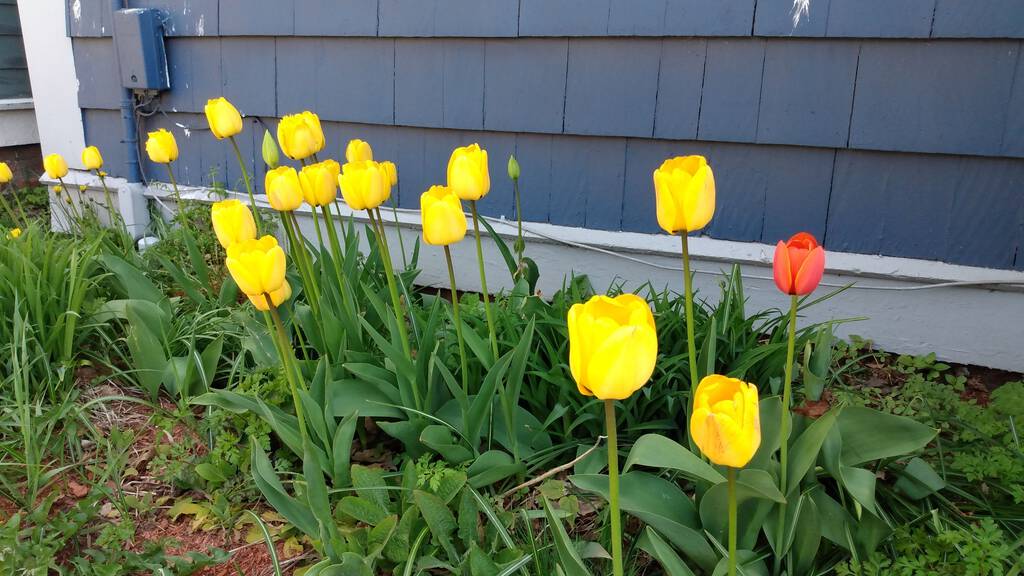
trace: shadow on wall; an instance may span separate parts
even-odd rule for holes
[[[29,144],[16,146],[0,147],[0,162],[6,162],[10,167],[13,173],[12,185],[16,188],[38,185],[38,177],[43,172],[41,148],[39,144]]]

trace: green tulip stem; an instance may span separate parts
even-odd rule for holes
[[[316,317],[321,319],[319,301],[319,288],[312,274],[311,265],[306,259],[305,248],[301,235],[294,223],[290,212],[281,212],[281,219],[286,231],[296,265],[302,278],[307,297]]]
[[[688,234],[684,231],[681,235],[682,256],[684,269],[685,308],[688,352],[688,361],[690,377],[690,410],[692,414],[693,395],[699,382],[694,331],[693,298],[692,276],[688,246]]]
[[[320,224],[319,217],[315,209],[311,209],[311,213],[314,224],[314,227],[316,231],[319,246],[321,250],[324,249],[326,245],[323,240],[323,236]]]
[[[289,341],[278,311],[268,293],[263,294],[269,309],[269,315],[272,319],[268,326],[274,337],[289,386],[292,394],[294,407],[299,425],[300,435],[305,445],[308,436],[301,399],[298,390],[298,382],[302,381],[301,376],[293,366],[292,359],[292,349],[287,345]]]
[[[611,529],[612,533],[611,538],[613,569],[613,576],[620,576],[624,575],[623,564],[622,539],[621,517],[619,499],[619,477],[617,447],[617,436],[614,400],[609,399],[604,401],[607,441],[607,448],[609,471],[609,494]]]
[[[245,187],[249,197],[250,207],[254,215],[257,229],[257,237],[259,237],[263,226],[258,208],[255,199],[249,174],[237,143],[233,135],[229,138],[241,170]]]
[[[4,197],[3,191],[0,189],[0,203],[11,220],[13,226],[18,226],[19,220]],[[26,220],[23,212],[21,218],[22,225],[27,225],[27,218]],[[12,190],[12,196],[17,197],[17,193],[13,191],[13,189],[8,185]]]
[[[522,218],[519,187],[519,178],[513,178],[514,196],[518,233],[518,242],[516,243],[517,261],[517,268],[521,273],[522,269],[523,255],[525,247],[523,235]]]
[[[177,215],[179,220],[181,219],[181,215],[184,209],[176,179],[173,173],[172,162],[165,163],[170,180],[172,184],[175,196],[175,200],[177,204]]]
[[[795,351],[795,338],[798,303],[798,296],[792,295],[789,317],[787,352],[787,357],[784,369],[784,381],[780,429],[780,489],[784,497],[787,497],[788,485],[788,454],[790,414],[790,409],[792,393],[792,375]],[[781,549],[783,534],[785,526],[786,504],[779,504],[777,524],[776,543],[777,548]],[[782,556],[777,553],[775,558],[776,574],[781,566]]]
[[[348,308],[348,302],[347,293],[344,287],[341,261],[343,256],[338,237],[332,213],[329,209],[328,205],[325,204],[320,206],[331,247],[336,278],[341,295],[343,304]],[[314,213],[316,209],[313,207]]]
[[[459,298],[454,271],[453,262],[449,246],[445,244],[444,250],[448,271],[450,283],[450,291],[453,308],[453,314],[459,348],[462,377],[463,393],[469,395],[468,384],[468,365],[460,315]]]
[[[62,178],[57,178],[64,193],[67,194],[67,203],[70,208],[65,212],[70,214],[68,223],[69,227],[74,223],[70,221],[71,220],[81,221],[82,215],[78,210],[72,198],[70,191],[64,182]]]
[[[728,576],[735,576],[736,572],[737,556],[737,508],[736,485],[736,469],[732,467],[727,467],[728,491],[728,518],[729,522],[728,535]]]
[[[481,289],[489,332],[491,346],[495,361],[497,360],[499,355],[495,324],[493,313],[491,308],[490,297],[486,279],[479,224],[479,218],[475,199],[471,200],[470,203],[475,235],[478,263],[481,281]]]
[[[404,353],[410,359],[412,358],[405,319],[388,247],[384,227],[379,218],[374,216],[374,209],[366,209],[367,213],[374,230],[378,245],[378,250],[381,257],[391,297],[399,333]],[[419,398],[415,398],[416,407],[420,408]]]
[[[403,270],[408,268],[408,263],[404,246],[404,242],[399,220],[397,209],[397,201],[392,197],[391,207],[395,224],[395,229],[399,239],[400,249],[402,256]]]
[[[26,227],[29,223],[27,215],[28,214],[25,210],[21,200],[20,196],[14,188],[13,182],[8,184],[8,188],[11,192],[11,194],[14,199],[19,213]]]

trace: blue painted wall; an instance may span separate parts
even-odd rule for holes
[[[201,109],[208,98],[225,95],[249,117],[242,149],[261,177],[258,147],[264,125],[273,129],[281,115],[312,108],[323,119],[330,153],[337,157],[352,136],[370,140],[377,156],[398,162],[400,205],[414,208],[423,189],[443,180],[447,156],[454,146],[478,141],[491,152],[493,190],[481,206],[490,215],[512,214],[511,186],[504,174],[505,159],[514,152],[520,160],[525,214],[529,220],[609,230],[656,232],[651,172],[667,156],[704,153],[715,169],[719,196],[717,215],[706,232],[715,238],[772,243],[802,228],[820,236],[829,249],[927,259],[981,266],[1024,270],[1024,0],[812,0],[809,15],[794,29],[788,0],[134,0],[130,5],[165,9],[172,89],[160,98],[161,112],[147,119],[145,129],[169,128],[178,134],[183,156],[174,169],[182,183],[240,185],[238,169],[206,129]],[[117,79],[108,0],[82,0],[70,19],[87,140],[105,149],[113,173],[124,161],[120,138]],[[148,177],[165,180],[164,167],[145,164]]]

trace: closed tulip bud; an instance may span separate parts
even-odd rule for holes
[[[342,168],[342,172],[338,179],[344,201],[354,210],[368,210],[378,207],[390,197],[390,179],[386,171],[379,163],[373,161],[347,162]]]
[[[11,169],[8,164],[0,161],[0,184],[5,184],[10,182],[13,178],[13,174]]]
[[[334,201],[337,197],[338,179],[341,169],[338,162],[330,158],[321,162],[303,167],[299,175],[302,192],[305,200],[310,206],[315,207],[326,205]]]
[[[279,149],[269,130],[265,130],[262,146],[262,156],[265,163],[270,169],[274,169],[278,167],[280,162],[279,155]]]
[[[800,232],[791,237],[787,242],[779,241],[774,254],[773,269],[775,283],[779,290],[789,295],[800,296],[812,293],[820,282],[823,275],[825,264],[825,252],[812,235],[805,232]]]
[[[509,178],[515,181],[519,179],[520,175],[520,167],[514,155],[510,155],[507,168],[508,172]]]
[[[266,235],[258,239],[253,239],[235,243],[227,248],[226,266],[241,291],[250,297],[261,297],[265,294],[272,294],[281,289],[285,281],[286,255],[273,236]]]
[[[379,162],[386,172],[391,186],[397,185],[398,180],[397,167],[393,162],[389,161],[384,161]]]
[[[22,230],[21,229],[16,227],[10,230],[7,235],[9,239],[15,239],[19,238],[22,234]]]
[[[465,236],[467,229],[467,221],[458,197],[446,187],[435,185],[421,195],[421,214],[424,240],[427,244],[445,246],[461,241]]]
[[[160,129],[154,132],[149,132],[145,147],[150,160],[159,164],[168,164],[178,159],[178,147],[174,135],[165,129]]]
[[[681,232],[685,234],[702,229],[712,218],[715,208],[715,182],[712,170],[703,156],[689,156],[667,159],[653,174],[656,196],[658,222],[662,229],[671,234]]]
[[[286,156],[294,160],[304,160],[323,149],[325,142],[324,136],[318,116],[312,112],[306,111],[299,114],[289,115],[282,118],[278,126],[277,134],[280,147]]]
[[[50,178],[55,179],[62,178],[68,174],[68,167],[65,161],[61,155],[56,153],[48,155],[44,159],[44,167],[47,174]]]
[[[292,290],[290,285],[286,279],[279,290],[270,293],[271,300],[275,308],[280,306],[284,302],[291,298]],[[265,295],[255,296],[251,295],[246,296],[256,309],[260,311],[270,311]]]
[[[761,442],[758,395],[756,387],[737,379],[714,374],[701,380],[694,394],[694,408],[690,423],[690,432],[694,441],[704,455],[715,464],[741,469],[752,459]]]
[[[358,139],[352,139],[347,143],[345,155],[347,162],[355,162],[373,160],[373,155],[371,146],[365,141]]]
[[[602,295],[593,296],[588,302],[574,304],[568,314],[570,370],[581,394],[605,400],[626,398],[647,383],[654,370],[658,347],[657,334],[653,316],[647,301],[633,294],[623,294],[613,298]]]
[[[99,170],[103,164],[103,159],[99,149],[95,146],[89,146],[82,151],[82,163],[87,170]]]
[[[257,231],[253,215],[248,206],[235,198],[213,203],[211,210],[211,217],[212,225],[218,240],[225,250],[234,244],[256,238]]]
[[[280,212],[292,211],[300,207],[304,199],[300,181],[296,170],[289,166],[281,166],[266,173],[265,180],[265,192],[272,208]]]
[[[450,158],[447,170],[448,187],[462,200],[471,201],[479,200],[489,192],[490,184],[487,152],[477,144],[455,149]]]
[[[211,131],[217,139],[222,139],[230,137],[240,133],[243,129],[243,124],[241,116],[238,110],[229,101],[222,97],[208,100],[204,109],[207,120]]]

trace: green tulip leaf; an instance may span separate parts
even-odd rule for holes
[[[715,484],[725,481],[725,477],[702,459],[683,446],[664,436],[656,434],[646,434],[636,441],[626,460],[624,471],[628,472],[633,465],[638,465],[656,468],[667,468],[679,471],[689,478],[700,480]]]
[[[850,407],[843,410],[837,421],[842,438],[841,462],[847,466],[855,466],[863,463],[910,454],[925,447],[937,435],[937,430],[906,417],[888,414],[868,408],[860,407]]]
[[[667,576],[695,576],[694,572],[687,566],[672,547],[659,536],[657,532],[648,526],[643,531],[638,542],[639,547],[660,563]]]

